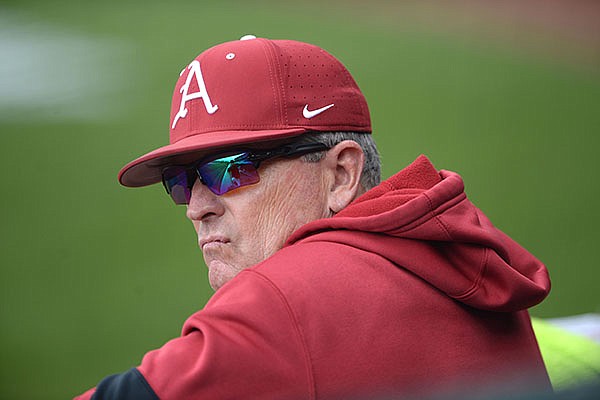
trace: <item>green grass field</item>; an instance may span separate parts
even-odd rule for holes
[[[185,317],[202,307],[211,294],[192,226],[158,186],[134,190],[120,187],[115,176],[124,163],[167,142],[170,95],[179,71],[203,49],[251,33],[261,37],[295,39],[314,43],[334,53],[351,71],[367,96],[387,178],[423,152],[438,168],[457,171],[465,178],[468,196],[498,225],[546,263],[553,279],[553,294],[531,313],[541,317],[600,311],[598,262],[595,256],[600,218],[595,208],[600,192],[597,180],[600,116],[600,73],[473,37],[452,36],[403,22],[402,16],[380,15],[373,8],[361,18],[361,10],[310,2],[290,6],[273,1],[233,2],[113,2],[38,1],[10,1],[0,4],[1,61],[0,110],[0,164],[2,168],[0,280],[1,312],[0,399],[64,399],[83,391],[107,375],[136,366],[145,352],[178,335]]]

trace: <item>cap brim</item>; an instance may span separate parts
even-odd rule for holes
[[[199,134],[185,138],[175,143],[159,148],[132,161],[123,167],[118,174],[118,179],[121,184],[128,187],[140,187],[162,182],[161,171],[165,166],[182,162],[190,162],[189,157],[195,153],[227,147],[236,146],[255,142],[279,139],[296,136],[309,130],[303,128],[295,128],[291,129],[252,131],[219,131]]]

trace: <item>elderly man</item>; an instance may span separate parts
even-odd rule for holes
[[[367,102],[350,74],[340,62],[319,47],[300,42],[246,37],[207,49],[183,69],[175,88],[170,119],[170,144],[134,160],[123,168],[118,176],[122,185],[136,187],[162,182],[175,203],[187,205],[187,216],[193,223],[215,293],[205,307],[187,319],[180,337],[147,354],[137,368],[107,378],[79,399],[333,399],[404,395],[417,397],[463,390],[469,395],[510,384],[527,390],[548,391],[550,386],[526,309],[545,298],[550,287],[547,271],[540,262],[498,229],[466,198],[461,178],[454,172],[436,170],[424,155],[384,182],[379,183],[379,157],[373,141]]]

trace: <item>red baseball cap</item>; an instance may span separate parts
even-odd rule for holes
[[[193,60],[181,73],[174,90],[170,118],[170,144],[159,148],[129,163],[121,169],[118,176],[119,182],[125,186],[139,187],[161,182],[161,170],[167,165],[177,162],[178,158],[198,152],[296,136],[309,132],[340,131],[371,132],[370,117],[366,100],[351,75],[340,61],[319,47],[310,44],[288,40],[269,40],[248,35],[237,41],[223,43],[206,50]]]

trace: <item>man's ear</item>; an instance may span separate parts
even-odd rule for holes
[[[329,150],[324,160],[329,176],[328,207],[334,214],[339,212],[347,206],[356,198],[365,191],[360,182],[364,161],[364,155],[362,149],[358,143],[350,140],[346,140],[341,142]]]

